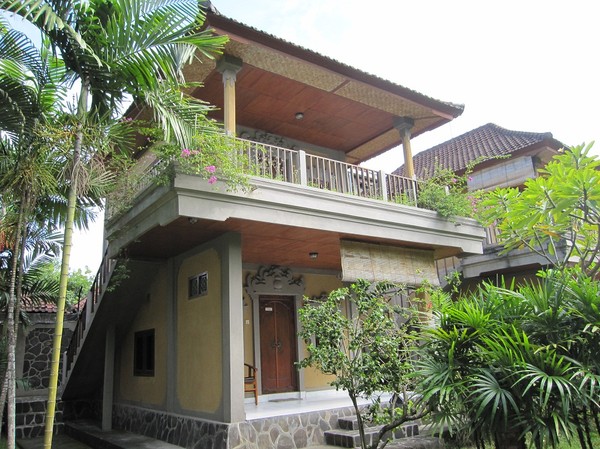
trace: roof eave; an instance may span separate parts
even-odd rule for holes
[[[208,25],[218,31],[247,40],[318,66],[352,79],[388,92],[413,102],[429,108],[445,120],[440,120],[440,125],[427,127],[428,131],[461,115],[464,110],[464,105],[440,101],[425,95],[337,61],[308,49],[299,46],[224,16],[210,12],[206,15]]]

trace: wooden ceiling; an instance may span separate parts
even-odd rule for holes
[[[306,84],[271,73],[245,63],[237,75],[236,86],[236,121],[239,125],[331,149],[347,152],[366,143],[393,127],[393,117],[384,111],[366,107],[364,104],[339,96],[331,94]],[[223,121],[223,105],[224,99],[222,75],[215,71],[205,81],[203,87],[197,89],[194,95],[219,108],[211,116],[219,121]],[[299,120],[295,117],[298,112],[303,113],[303,119]]]
[[[223,51],[229,60],[241,62],[241,68],[236,76],[236,122],[238,126],[269,133],[308,144],[305,149],[310,150],[310,145],[346,153],[346,162],[360,163],[402,143],[400,134],[393,126],[398,117],[407,117],[415,121],[411,133],[413,137],[447,123],[462,113],[463,106],[439,101],[409,89],[379,78],[220,15],[209,12],[206,20],[215,33],[230,37]],[[193,91],[193,95],[217,107],[212,116],[218,120],[223,120],[224,89],[222,75],[218,72],[216,60],[201,58],[184,70],[186,80],[205,84]],[[298,112],[305,117],[301,120],[295,119]]]
[[[227,232],[236,231],[242,235],[242,259],[244,264],[273,265],[331,270],[341,271],[340,248],[340,239],[346,239],[364,241],[370,241],[361,236],[322,231],[311,229],[236,219],[231,219],[224,222],[205,220],[190,221],[187,217],[181,217],[168,225],[154,228],[128,246],[125,256],[137,260],[160,260],[175,256],[213,239]],[[386,242],[380,239],[371,241],[397,246],[407,242]],[[308,255],[313,252],[319,253],[315,260]]]

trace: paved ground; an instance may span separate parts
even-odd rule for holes
[[[91,426],[85,430],[90,432],[110,443],[110,447],[119,447],[125,449],[182,449],[176,446],[167,443],[127,432],[119,431],[103,432],[91,425]],[[439,449],[443,448],[443,442],[435,438],[406,438],[389,443],[386,447],[389,449]],[[92,449],[92,447],[78,441],[63,434],[54,435],[52,449]],[[17,444],[20,449],[43,449],[43,437],[38,438],[18,440]],[[306,449],[339,449],[334,446],[319,445],[317,446],[311,446]],[[84,425],[80,427],[88,427]]]
[[[92,449],[91,447],[84,444],[65,435],[58,435],[53,438],[53,442],[52,449]],[[43,449],[43,437],[39,438],[22,440],[17,441],[19,449]],[[331,446],[318,445],[320,446],[312,446],[308,449],[337,449]],[[129,446],[133,448],[135,446]]]
[[[53,449],[91,449],[91,447],[84,444],[65,435],[55,435],[53,439],[53,443],[52,445]],[[44,437],[38,437],[40,438],[18,440],[17,444],[20,449],[43,449],[44,443]]]
[[[52,449],[92,449],[95,447],[105,447],[125,449],[182,449],[182,448],[162,441],[120,430],[102,431],[96,424],[85,422],[78,422],[74,423],[69,423],[69,432],[86,443],[80,441],[63,433],[64,434],[54,435]],[[38,438],[17,440],[17,443],[20,449],[43,449],[43,437]]]

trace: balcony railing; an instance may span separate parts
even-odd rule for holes
[[[351,195],[416,206],[419,187],[419,182],[411,179],[307,153],[303,150],[294,150],[244,139],[236,138],[234,146],[240,163],[246,172],[252,176],[269,179]],[[159,161],[150,164],[146,163],[143,175],[122,190],[130,197],[144,190],[165,169],[165,165]],[[116,201],[118,208],[109,206],[106,217],[110,218],[123,209],[126,201]]]
[[[251,174],[260,177],[357,196],[416,205],[418,182],[412,179],[386,173],[307,153],[303,150],[293,150],[243,139],[236,139],[239,150],[243,155],[248,164]]]
[[[484,246],[496,246],[500,244],[499,242],[499,238],[500,232],[495,223],[485,228],[486,238],[485,243],[484,241]]]
[[[93,318],[105,291],[112,271],[115,265],[115,260],[109,259],[106,251],[86,299],[83,309],[79,312],[78,319],[76,326],[68,347],[63,356],[63,369],[62,373],[64,386],[67,377],[80,348],[80,346],[84,339],[88,328]]]

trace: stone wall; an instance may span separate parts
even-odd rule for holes
[[[23,381],[18,383],[16,403],[16,434],[18,438],[35,438],[44,434],[47,394],[49,380],[54,332],[55,313],[29,313],[30,325],[22,328],[23,332],[19,337],[21,341],[18,346],[17,353],[17,376]],[[61,354],[67,349],[76,323],[74,314],[65,315]],[[63,428],[63,403],[57,400],[55,418],[55,432],[60,433]],[[61,372],[62,363],[59,367],[59,385],[62,378]]]
[[[55,321],[55,313],[29,313],[29,325],[22,327],[19,337],[20,341],[17,351],[17,376],[23,380],[23,388],[18,392],[27,396],[40,396],[46,392],[34,390],[47,390],[51,365],[51,360]],[[61,348],[61,354],[67,349],[77,322],[77,316],[74,312],[65,315],[64,325]],[[60,372],[62,363],[59,367],[59,384],[62,377]]]
[[[314,445],[325,444],[324,431],[340,428],[337,419],[354,415],[354,409],[351,407],[254,420],[231,424],[219,423],[121,404],[114,404],[113,409],[113,424],[115,428],[141,434],[189,449],[262,449],[266,448],[283,449],[298,449]]]
[[[47,397],[27,397],[25,398],[17,398],[15,407],[16,411],[16,422],[15,431],[17,439],[28,438],[35,438],[43,435],[45,427],[45,420]],[[62,433],[63,427],[63,402],[57,401],[55,409],[55,420],[54,433]]]
[[[227,449],[227,434],[228,424],[211,422],[195,418],[169,414],[163,412],[125,405],[117,404],[113,406],[113,426],[118,429],[124,430],[143,435],[183,447],[197,449]]]
[[[265,448],[284,449],[298,449],[316,445],[325,445],[324,431],[339,429],[338,418],[355,416],[354,407],[343,408],[261,419],[231,424],[229,430],[228,449],[261,449]]]
[[[45,389],[48,387],[51,363],[51,358],[54,332],[54,328],[50,327],[36,327],[28,332],[26,338],[23,359],[23,379],[28,389]],[[63,333],[62,344],[62,351],[66,350],[70,341],[73,332],[69,329],[65,328]],[[59,365],[59,384],[62,377],[60,373],[61,367]]]
[[[28,397],[19,397],[16,401],[16,437],[20,439],[25,438],[34,438],[43,436],[45,428],[45,419],[47,400],[47,396],[32,396]],[[65,402],[58,400],[56,404],[55,413],[55,421],[54,432],[58,434],[63,432],[65,421],[85,419],[100,420],[100,401],[69,401]]]

